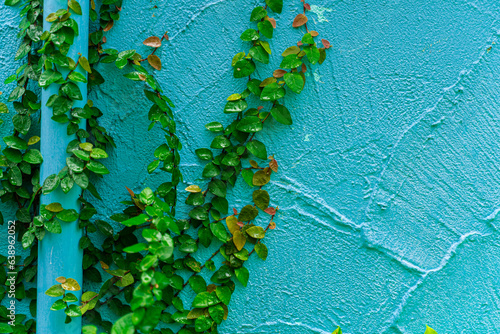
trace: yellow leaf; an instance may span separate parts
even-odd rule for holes
[[[64,283],[66,282],[66,278],[63,276],[59,276],[61,277],[56,278],[56,281],[59,283]]]
[[[241,94],[236,93],[231,95],[226,99],[229,101],[233,101],[240,100],[241,98]]]
[[[160,58],[157,56],[152,54],[147,57],[147,59],[149,64],[154,68],[158,70],[161,70],[162,66]]]
[[[230,233],[234,235],[235,233],[235,231],[239,231],[238,221],[236,217],[234,215],[226,218],[226,224]]]
[[[109,265],[108,265],[102,261],[100,261],[100,262],[102,269],[107,270],[109,269]]]
[[[424,334],[438,334],[437,331],[436,331],[430,327],[426,325],[426,330]]]
[[[56,202],[49,204],[45,206],[45,209],[52,212],[60,212],[64,210],[61,204]]]
[[[77,281],[75,279],[69,278],[64,281],[66,282],[61,284],[63,289],[69,291],[79,291],[81,288]]]
[[[199,186],[195,185],[191,185],[189,186],[188,186],[185,190],[192,193],[196,193],[201,192],[201,188]]]
[[[85,142],[86,143],[80,143],[79,146],[81,148],[84,150],[89,152],[92,151],[93,147],[93,144]]]
[[[40,137],[38,136],[32,136],[28,141],[28,145],[33,145],[40,141]]]
[[[144,45],[152,47],[157,48],[161,46],[161,42],[160,38],[156,37],[157,36],[153,36],[148,38],[143,42]]]
[[[92,72],[90,66],[89,62],[88,61],[86,57],[81,56],[79,60],[79,62],[83,69],[89,73],[91,73]]]
[[[233,242],[238,250],[238,251],[242,250],[246,242],[246,238],[241,231],[237,230],[235,230],[233,234],[234,234],[233,238]]]

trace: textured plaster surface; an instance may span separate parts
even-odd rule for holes
[[[500,51],[498,47],[500,7],[498,1],[426,0],[336,1],[316,0],[310,15],[315,28],[333,43],[325,64],[308,70],[308,84],[299,98],[290,93],[285,102],[295,118],[292,128],[275,123],[257,135],[280,162],[280,172],[269,187],[274,203],[281,208],[276,228],[267,239],[270,254],[266,263],[254,258],[248,263],[251,275],[248,288],[239,287],[232,299],[229,319],[221,327],[220,333],[329,333],[339,324],[349,334],[392,333],[422,333],[427,323],[442,333],[500,333],[500,249],[498,228],[500,223],[499,161]],[[249,25],[247,18],[256,1],[226,0],[200,1],[154,1],[125,0],[121,19],[108,35],[108,46],[123,49],[136,48],[147,37],[169,31],[172,40],[158,52],[166,68],[157,76],[175,103],[180,137],[184,145],[182,166],[186,184],[201,184],[202,166],[193,153],[196,148],[206,147],[212,136],[202,126],[215,119],[228,122],[231,117],[221,114],[226,96],[241,91],[245,81],[231,78],[230,58],[245,45],[237,38]],[[147,175],[144,165],[152,159],[151,149],[163,140],[159,131],[146,132],[148,105],[133,82],[127,82],[108,65],[100,68],[107,82],[89,95],[104,112],[104,123],[118,143],[107,164],[112,173],[97,185],[106,202],[97,206],[103,218],[121,209],[118,201],[125,199],[124,184],[138,192],[143,186],[162,183],[163,174]],[[14,71],[13,54],[16,48],[17,13],[0,5],[0,82]],[[301,1],[286,1],[273,42],[273,67],[279,64],[279,53],[300,36],[287,25],[299,11]],[[241,208],[251,197],[246,186],[239,183],[232,193],[234,207]],[[257,76],[268,77],[270,67],[258,66]],[[0,84],[3,101],[11,88]],[[145,55],[146,47],[137,49]]]

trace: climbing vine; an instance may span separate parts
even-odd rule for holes
[[[218,333],[218,327],[228,316],[228,305],[238,284],[247,285],[250,274],[245,264],[254,253],[264,261],[269,254],[263,239],[274,227],[279,208],[266,189],[274,173],[278,173],[278,162],[261,140],[259,133],[277,122],[291,126],[292,117],[284,99],[287,94],[300,94],[305,85],[307,68],[324,62],[330,43],[308,27],[308,3],[303,3],[303,12],[295,17],[292,26],[304,32],[300,41],[283,51],[280,67],[270,72],[267,78],[256,78],[256,66],[268,65],[272,52],[269,43],[277,24],[271,13],[282,13],[283,0],[268,0],[253,9],[250,16],[250,26],[239,37],[249,48],[233,56],[233,77],[246,79],[246,88],[229,96],[222,112],[235,115],[230,124],[215,120],[205,126],[213,135],[212,143],[195,151],[200,161],[206,162],[202,174],[207,184],[193,184],[184,189],[178,189],[183,178],[179,165],[182,146],[177,134],[172,102],[164,93],[152,70],[162,70],[161,59],[154,53],[169,39],[167,34],[147,38],[143,44],[152,49],[145,58],[133,50],[122,51],[106,47],[106,34],[120,18],[121,0],[104,0],[99,8],[91,0],[90,19],[99,25],[90,35],[88,57],[80,55],[74,59],[67,56],[80,28],[72,17],[83,13],[77,0],[69,0],[67,6],[47,15],[46,20],[51,23],[49,30],[43,31],[41,2],[37,0],[6,0],[6,6],[20,6],[22,19],[18,36],[23,40],[15,58],[25,62],[5,83],[17,83],[6,102],[12,102],[16,113],[12,119],[14,133],[3,138],[6,145],[0,157],[0,198],[16,207],[16,230],[18,239],[29,254],[24,260],[16,256],[9,271],[15,271],[15,299],[29,298],[31,317],[18,314],[11,324],[0,324],[0,332],[35,332],[36,290],[31,287],[37,272],[37,243],[48,233],[61,233],[61,224],[78,223],[84,234],[78,246],[84,250],[84,281],[103,283],[99,291],[84,291],[80,300],[73,294],[86,286],[70,277],[54,277],[54,285],[44,293],[54,298],[52,310],[66,313],[66,323],[81,315],[88,324],[82,331],[87,334],[101,331],[115,333]],[[89,90],[105,81],[98,69],[104,64],[113,64],[127,78],[140,84],[149,103],[149,130],[159,127],[165,138],[164,143],[154,149],[154,158],[147,168],[148,173],[160,170],[168,175],[165,182],[153,189],[148,187],[137,193],[128,188],[129,199],[122,202],[126,207],[109,218],[124,227],[116,231],[108,221],[96,218],[97,211],[91,202],[101,200],[94,183],[109,172],[102,161],[116,144],[99,122],[103,112],[90,100],[84,102],[80,84],[88,83]],[[37,145],[42,138],[36,135],[28,136],[42,106],[37,93],[49,87],[59,87],[45,104],[52,110],[52,121],[67,125],[67,136],[75,136],[67,148],[66,167],[40,181],[40,167],[44,160]],[[80,210],[65,208],[59,203],[41,204],[43,197],[59,188],[66,194],[76,186],[80,189]],[[252,195],[244,206],[229,203],[226,197],[231,188],[236,185],[241,175],[245,187],[252,189]],[[176,209],[179,191],[189,192],[185,203],[192,207],[184,219],[179,218]],[[100,317],[104,308],[110,309],[118,319],[113,323]],[[95,245],[90,236],[98,232],[106,238],[100,246]],[[213,249],[213,253],[206,259],[198,253],[200,247]],[[0,319],[8,320],[9,310],[1,305]],[[8,279],[3,266],[0,270],[0,282]],[[11,265],[8,256],[1,256],[0,263]],[[7,105],[0,102],[0,113],[8,113]],[[260,101],[251,106],[249,101]],[[341,334],[340,328],[333,333]]]

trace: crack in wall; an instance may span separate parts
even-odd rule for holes
[[[403,296],[401,302],[395,309],[392,313],[392,316],[386,321],[387,325],[383,327],[380,333],[384,333],[392,327],[396,325],[396,323],[404,308],[407,304],[413,293],[425,280],[431,273],[436,273],[442,270],[449,262],[455,253],[457,248],[463,243],[470,237],[476,235],[483,237],[489,236],[491,234],[483,234],[477,231],[472,231],[461,236],[459,240],[451,245],[443,258],[442,258],[438,267],[432,269],[426,270],[419,280],[412,286],[411,286]]]

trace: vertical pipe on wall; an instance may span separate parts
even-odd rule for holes
[[[66,315],[63,310],[51,312],[50,308],[56,299],[44,294],[47,289],[58,282],[54,280],[60,276],[76,279],[81,285],[83,275],[82,266],[83,252],[79,247],[79,241],[83,233],[78,227],[78,222],[65,223],[61,221],[62,233],[58,234],[47,233],[38,246],[37,304],[37,333],[46,334],[78,334],[82,332],[81,318],[73,318],[70,324],[65,324]],[[67,124],[60,124],[51,119],[52,109],[45,106],[50,96],[58,93],[59,85],[53,84],[42,90],[41,127],[41,152],[44,159],[41,169],[41,185],[47,176],[57,174],[66,164],[66,150],[68,143],[77,137],[67,135]],[[79,33],[69,51],[68,56],[76,61],[80,54],[88,59],[89,13],[89,0],[79,0],[82,10],[82,15],[72,14],[71,17],[78,23]],[[72,190],[65,195],[60,188],[50,193],[41,197],[41,204],[60,203],[66,209],[75,209],[79,211],[78,199],[82,190],[75,184]],[[45,20],[48,14],[68,7],[68,0],[45,0],[43,5],[44,21],[44,30],[50,30],[50,23]],[[83,107],[87,100],[87,85],[83,83],[77,83],[83,96],[83,101],[75,101],[73,107]],[[73,292],[79,299],[82,291]],[[80,67],[75,70],[85,74]],[[64,77],[67,72],[61,71]],[[85,126],[82,121],[81,127]]]

